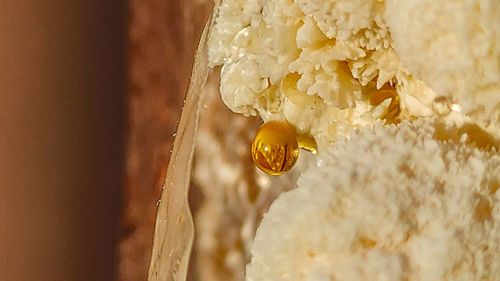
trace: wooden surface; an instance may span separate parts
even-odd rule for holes
[[[211,0],[130,0],[129,5],[130,10],[129,37],[129,96],[128,105],[129,113],[124,217],[119,254],[119,281],[131,281],[146,280],[151,252],[154,224],[160,191],[164,178],[177,121],[180,115],[181,106],[186,92],[193,61],[193,55],[209,11]]]

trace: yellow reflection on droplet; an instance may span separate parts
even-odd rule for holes
[[[298,139],[299,147],[308,151],[312,153],[313,154],[317,154],[317,146],[316,142],[314,138],[308,135],[298,135],[297,137]]]
[[[280,121],[271,121],[262,125],[259,129],[252,143],[251,152],[253,160],[257,167],[266,173],[272,175],[280,175],[289,171],[295,164],[299,155],[299,145],[297,136],[294,128],[286,122]]]

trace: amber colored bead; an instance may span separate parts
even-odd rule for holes
[[[259,129],[252,143],[251,152],[253,160],[257,167],[266,173],[272,175],[280,175],[289,171],[295,164],[299,155],[299,145],[297,135],[294,128],[284,121],[271,121],[262,125]]]

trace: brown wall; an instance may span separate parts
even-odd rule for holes
[[[127,1],[71,0],[48,0],[44,1],[3,1],[0,5],[0,280],[30,281],[79,280],[109,280],[131,281],[146,280],[157,201],[181,104],[188,84],[193,54],[212,1],[208,0],[133,0]]]
[[[116,260],[115,256],[119,217],[122,204],[122,181],[123,177],[126,79],[125,27],[126,23],[126,8],[122,1],[74,0],[48,0],[44,1],[1,1],[0,9],[0,280],[25,281],[83,280],[114,280]]]

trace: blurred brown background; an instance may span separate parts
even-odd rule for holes
[[[22,281],[27,280],[49,281],[110,280],[130,281],[146,280],[156,206],[181,104],[189,79],[193,53],[211,4],[210,0],[140,0],[120,1],[77,0],[13,1],[0,1],[0,280]]]
[[[118,239],[120,214],[122,207],[123,190],[126,108],[126,7],[118,1],[104,1],[49,0],[45,1],[0,1],[0,280],[19,281],[113,280],[115,276],[116,246]]]

